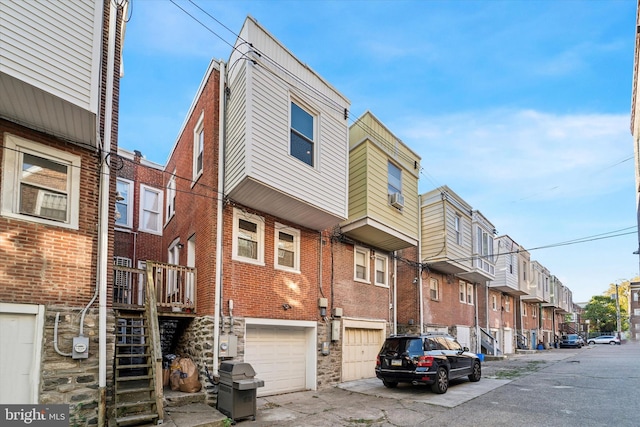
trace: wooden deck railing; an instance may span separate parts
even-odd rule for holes
[[[148,292],[145,285],[146,280],[149,276],[152,281],[152,287],[159,312],[195,313],[196,303],[196,290],[197,276],[195,268],[157,262],[147,261],[145,269],[139,269],[114,265],[113,300],[114,305],[122,307],[143,309],[147,300],[146,296]]]

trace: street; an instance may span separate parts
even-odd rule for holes
[[[327,390],[296,393],[258,398],[258,413],[256,421],[239,420],[237,426],[424,426],[431,425],[512,426],[526,425],[539,426],[637,426],[638,388],[640,384],[640,344],[627,343],[620,346],[599,345],[576,349],[555,349],[533,354],[515,355],[504,360],[486,361],[483,365],[483,379],[478,383],[471,383],[465,380],[453,383],[446,394],[437,396],[424,387],[401,386],[393,390],[384,388],[379,380],[369,379],[345,383]]]

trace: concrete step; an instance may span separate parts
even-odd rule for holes
[[[178,390],[173,390],[169,387],[164,387],[163,391],[164,403],[164,407],[175,407],[184,406],[190,404],[199,403],[206,404],[206,392],[204,388],[198,392],[194,393],[185,393]]]
[[[227,416],[210,406],[203,403],[191,403],[185,405],[165,408],[166,416],[162,427],[223,427],[229,424],[224,422],[227,420]]]

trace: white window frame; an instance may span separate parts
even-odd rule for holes
[[[505,296],[505,311],[507,312],[511,312],[511,298],[509,296]]]
[[[466,304],[466,289],[467,291],[466,282],[461,280],[459,282],[459,302],[462,303]]]
[[[263,266],[264,266],[264,251],[265,243],[264,226],[265,222],[263,217],[245,212],[237,208],[234,208],[233,215],[233,230],[232,253],[232,260]],[[245,257],[238,254],[239,248],[240,229],[239,224],[240,219],[252,223],[256,225],[256,258]]]
[[[176,180],[175,169],[167,183],[166,192],[167,196],[166,201],[167,199],[166,206],[166,214],[165,218],[167,223],[175,214],[175,200],[177,191],[176,190]]]
[[[402,169],[394,163],[388,160],[387,176],[388,186],[388,194],[391,195],[395,193],[399,193],[402,194]],[[397,181],[395,176],[393,176],[392,171],[395,172],[396,170],[399,174]]]
[[[117,178],[117,184],[122,184],[127,186],[128,188],[125,194],[123,194],[118,190],[117,192],[125,199],[121,202],[116,201],[116,205],[118,204],[122,204],[127,206],[127,213],[126,217],[122,223],[118,223],[116,219],[115,227],[120,227],[133,228],[133,218],[134,206],[133,202],[134,198],[134,182],[130,180],[122,178]]]
[[[313,168],[317,168],[318,166],[319,124],[320,114],[312,109],[305,103],[294,97],[290,97],[289,108],[289,132],[288,149],[289,155],[306,165]],[[313,139],[309,139],[308,135],[303,134],[293,127],[293,108],[292,104],[295,105],[310,116],[313,118]],[[293,154],[292,149],[293,142],[291,136],[292,132],[312,145],[311,156],[311,164]]]
[[[467,283],[467,297],[466,295],[467,300],[467,304],[472,305],[474,305],[474,301],[473,284],[471,283]]]
[[[301,235],[300,230],[292,228],[288,226],[275,222],[274,239],[274,267],[275,269],[293,272],[300,273],[300,249]],[[279,263],[280,239],[280,232],[293,236],[293,266],[282,265]]]
[[[376,254],[374,262],[374,279],[375,285],[383,287],[389,287],[388,280],[388,258],[386,255]],[[378,261],[382,262],[383,270],[382,269],[383,282],[378,281],[378,272],[380,271],[378,268]]]
[[[525,317],[527,317],[527,303],[524,303],[523,301],[522,306],[522,315]]]
[[[194,128],[193,133],[193,162],[192,166],[193,176],[194,185],[198,178],[202,175],[204,167],[204,110],[200,116]],[[198,165],[198,160],[201,156],[201,163],[202,164]]]
[[[139,205],[139,231],[141,231],[153,234],[162,235],[163,223],[163,218],[162,214],[163,210],[163,191],[159,189],[143,184],[140,184]],[[145,199],[145,192],[149,192],[157,194],[158,198],[158,206],[156,211],[144,205]],[[145,223],[144,218],[145,211],[157,215],[158,223],[157,225],[158,229],[148,228]]]
[[[429,296],[430,294],[430,299],[434,301],[439,301],[440,299],[439,284],[438,280],[434,278],[430,278],[430,291]]]
[[[65,228],[77,230],[79,226],[79,207],[81,171],[81,157],[76,155],[22,138],[5,132],[4,146],[5,145],[3,164],[3,175],[1,197],[2,202],[1,215],[7,217]],[[20,178],[22,166],[22,153],[26,153],[65,165],[67,169],[67,184],[66,188],[67,206],[67,216],[65,221],[59,221],[20,213]]]
[[[493,311],[497,311],[497,299],[496,295],[491,295],[492,309]]]
[[[462,219],[461,215],[460,215],[456,213],[454,219],[454,227],[456,238],[456,243],[459,245],[463,244],[462,243],[462,234],[461,229]]]
[[[354,281],[365,283],[370,283],[370,251],[364,247],[354,246]],[[359,279],[358,275],[358,255],[361,255],[363,259],[364,265],[361,266],[364,268],[364,277]]]

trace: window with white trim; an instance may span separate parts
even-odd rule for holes
[[[276,252],[274,267],[277,269],[299,272],[300,270],[300,231],[278,223],[275,223],[275,254]]]
[[[194,129],[193,134],[193,181],[195,182],[202,173],[203,171],[204,138],[204,126],[203,122],[204,118],[204,112],[202,112]]]
[[[459,301],[462,303],[466,303],[466,283],[463,281],[459,281]]]
[[[264,246],[265,242],[264,231],[264,218],[248,213],[234,207],[233,241],[232,248],[233,259],[236,260],[260,265],[264,265]]]
[[[161,215],[163,203],[163,193],[161,190],[142,184],[140,186],[140,210],[139,227],[140,231],[156,234],[162,234],[162,219]]]
[[[315,158],[314,154],[315,150],[316,128],[316,116],[300,106],[297,102],[291,101],[290,136],[290,154],[294,157],[310,166],[314,167],[315,163]]]
[[[527,315],[527,305],[526,303],[522,303],[522,315],[526,317]]]
[[[176,186],[176,181],[175,170],[169,180],[167,184],[166,192],[167,196],[166,217],[167,221],[173,217],[175,213]]]
[[[402,193],[402,173],[401,169],[391,162],[389,160],[388,165],[388,194],[392,195],[396,193]]]
[[[78,230],[81,157],[9,134],[5,134],[2,189],[1,193],[2,203],[1,212],[3,216]]]
[[[454,226],[456,241],[457,244],[460,245],[462,244],[461,223],[461,216],[457,214],[456,214],[454,218]]]
[[[388,270],[388,258],[385,256],[376,254],[375,259],[375,284],[382,286],[388,286],[387,272]]]
[[[511,310],[511,300],[509,296],[505,296],[505,310],[506,312],[510,312]]]
[[[133,225],[133,209],[132,205],[133,195],[133,181],[128,180],[118,177],[116,186],[117,194],[123,200],[116,200],[116,217],[115,224],[119,226],[131,228]]]
[[[473,284],[469,283],[467,283],[467,303],[471,305],[475,304],[474,303],[474,297],[473,288]]]
[[[491,298],[492,309],[493,311],[497,311],[497,299],[496,295],[492,295]]]
[[[493,261],[493,239],[492,235],[478,226],[477,229],[477,253],[491,261]]]
[[[354,280],[369,283],[369,250],[359,247],[355,247],[354,254]]]
[[[534,305],[531,310],[532,316],[533,318],[537,318],[537,307]]]
[[[431,277],[430,282],[430,296],[431,300],[439,301],[439,283],[437,279]]]

